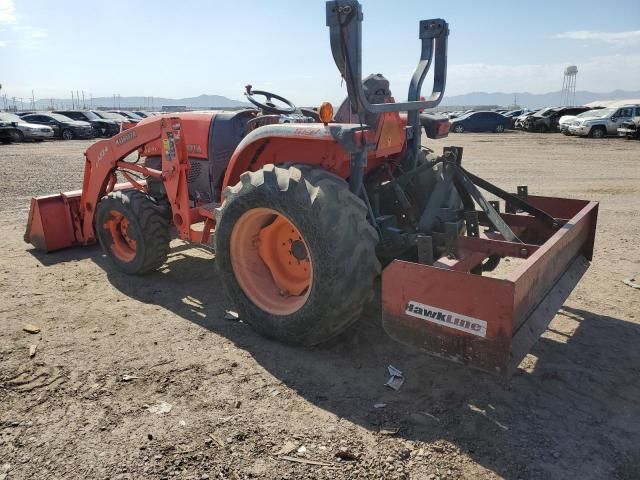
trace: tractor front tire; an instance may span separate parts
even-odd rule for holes
[[[102,198],[96,209],[96,233],[99,241],[105,253],[113,262],[118,270],[131,275],[143,274],[156,269],[165,263],[169,252],[170,234],[169,228],[170,214],[167,208],[162,207],[150,196],[136,189],[130,189],[113,192]]]
[[[283,168],[267,164],[260,171],[243,173],[238,184],[224,190],[224,202],[216,212],[217,226],[215,236],[216,265],[223,287],[242,318],[261,334],[289,344],[311,346],[323,343],[337,336],[358,320],[366,303],[373,297],[375,278],[379,275],[380,265],[374,252],[379,237],[367,220],[367,208],[361,200],[350,192],[344,180],[319,168],[304,166]]]

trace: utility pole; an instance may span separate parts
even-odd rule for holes
[[[85,96],[84,91],[82,91],[82,108],[85,109],[86,109]]]
[[[74,95],[73,91],[71,91],[71,95],[72,105],[72,110],[76,108],[75,107]]]

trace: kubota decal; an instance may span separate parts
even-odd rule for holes
[[[413,301],[409,301],[405,310],[405,314],[443,326],[451,328],[482,337],[486,337],[487,329],[487,322],[476,318],[470,317]]]
[[[294,135],[312,136],[326,136],[327,132],[323,129],[319,129],[314,126],[313,128],[309,128],[301,127],[296,128],[294,132]]]
[[[132,131],[127,131],[126,133],[122,134],[115,140],[115,144],[119,146],[137,137],[137,135],[135,131],[131,130]]]

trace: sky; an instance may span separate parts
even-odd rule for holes
[[[273,91],[301,104],[310,105],[326,100],[338,102],[345,90],[331,56],[323,0],[181,0],[110,0],[106,2],[31,0],[0,0],[0,94],[28,98],[34,89],[36,98],[70,98],[70,90],[84,90],[87,96],[148,96],[180,98],[212,93],[241,100],[244,84]],[[419,57],[418,21],[429,18],[444,18],[450,25],[447,95],[455,95],[478,91],[543,93],[560,90],[565,66],[578,65],[577,89],[604,92],[617,89],[640,90],[640,0],[587,0],[483,1],[461,0],[362,0],[364,14],[363,35],[363,73],[383,73],[390,81],[395,100],[406,100],[408,84]]]

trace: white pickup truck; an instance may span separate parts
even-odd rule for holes
[[[618,135],[618,127],[624,122],[631,119],[636,116],[640,116],[640,105],[627,105],[619,107],[611,108],[606,108],[599,110],[594,110],[592,116],[577,118],[572,121],[568,128],[569,134],[579,136],[589,136],[595,138],[603,138],[609,135]]]

